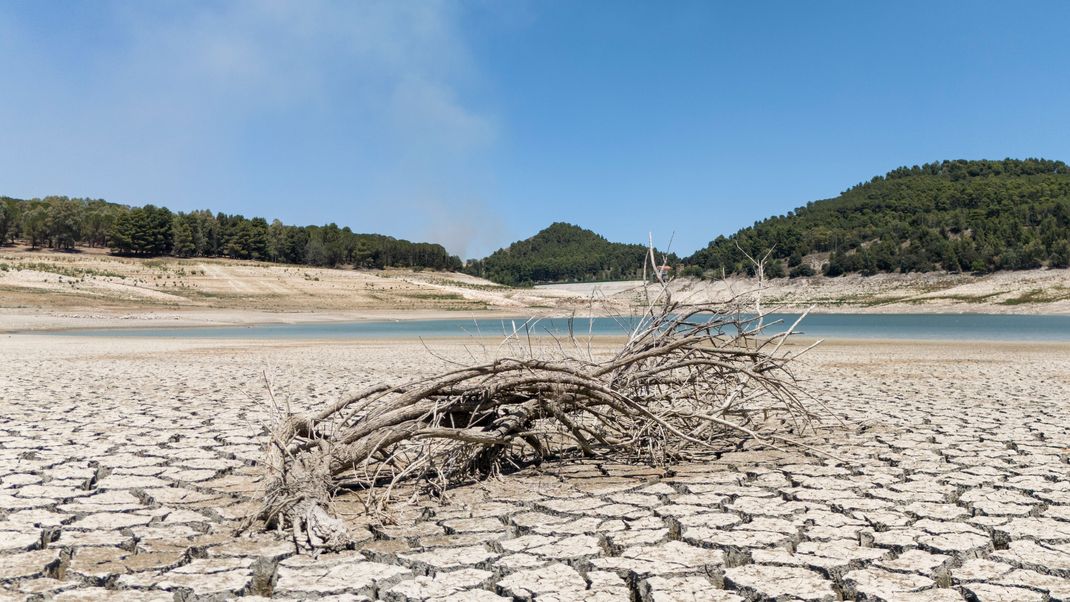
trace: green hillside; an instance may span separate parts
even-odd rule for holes
[[[748,263],[736,245],[755,256],[773,247],[773,274],[806,275],[817,269],[831,276],[852,272],[865,274],[943,270],[951,272],[982,272],[1070,266],[1070,167],[1060,161],[1036,159],[1008,160],[947,161],[897,169],[845,191],[836,198],[812,202],[785,215],[768,218],[729,237],[719,237],[686,260],[689,273],[740,273],[748,270]]]
[[[0,196],[0,244],[23,242],[31,246],[71,251],[78,247],[108,247],[116,254],[137,256],[224,257],[323,266],[347,265],[369,268],[398,267],[456,270],[462,266],[460,258],[451,255],[440,244],[412,242],[378,234],[362,234],[332,223],[321,226],[289,226],[276,219],[270,223],[262,217],[249,218],[204,210],[177,213],[154,205],[132,207],[99,200],[52,196],[27,200]]]
[[[529,238],[512,244],[495,252],[483,260],[469,262],[466,272],[508,285],[524,285],[552,282],[575,282],[631,279],[641,277],[647,249],[644,245],[614,243],[593,232],[571,224],[557,222]]]

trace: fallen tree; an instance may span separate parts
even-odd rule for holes
[[[266,491],[257,519],[276,529],[291,529],[298,548],[314,551],[342,547],[349,541],[345,527],[330,511],[332,499],[341,489],[363,489],[369,511],[383,508],[396,484],[410,480],[441,494],[452,484],[493,474],[502,468],[567,453],[660,464],[690,460],[752,440],[774,446],[786,442],[782,430],[800,431],[813,419],[789,364],[800,352],[789,353],[783,345],[795,324],[772,336],[765,334],[769,319],[740,302],[723,305],[674,302],[662,282],[655,293],[649,291],[645,311],[628,323],[627,340],[615,354],[593,353],[589,337],[544,335],[534,344],[531,334],[539,329],[536,321],[514,329],[492,359],[400,385],[379,384],[309,414],[281,413],[265,452]]]

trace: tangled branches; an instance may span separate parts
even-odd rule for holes
[[[440,491],[450,484],[495,473],[505,463],[531,462],[563,452],[661,464],[687,460],[753,439],[773,446],[783,440],[771,424],[804,427],[813,419],[788,364],[797,354],[787,353],[782,345],[795,326],[771,337],[763,332],[763,316],[743,313],[742,304],[727,306],[673,303],[664,286],[631,327],[626,343],[614,354],[600,356],[574,338],[545,337],[541,352],[529,343],[522,352],[399,385],[376,385],[309,415],[285,415],[274,429],[265,459],[269,482],[259,518],[274,526],[292,528],[297,545],[314,551],[346,544],[345,527],[329,513],[332,498],[341,487],[364,489],[371,510],[384,503],[395,483],[417,480]]]

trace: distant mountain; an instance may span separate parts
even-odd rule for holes
[[[527,285],[541,283],[623,280],[641,277],[648,250],[644,245],[610,242],[598,234],[571,224],[558,222],[551,225],[528,239],[516,242],[484,259],[469,262],[464,271],[506,285]],[[672,255],[670,261],[678,261]]]
[[[1060,161],[1038,159],[956,160],[900,168],[851,188],[835,198],[812,202],[785,215],[768,218],[727,237],[720,237],[684,261],[690,274],[742,273],[748,270],[749,263],[737,245],[752,255],[761,255],[771,248],[774,261],[767,273],[807,275],[818,269],[831,276],[855,271],[864,274],[942,270],[950,272],[981,272],[1070,266],[1070,167]]]

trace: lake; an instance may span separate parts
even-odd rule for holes
[[[1070,315],[907,314],[810,314],[797,331],[806,338],[857,339],[982,340],[1015,341],[1070,341]],[[52,334],[59,336],[151,337],[231,339],[340,339],[433,338],[483,335],[495,337],[512,332],[513,328],[523,331],[524,318],[496,319],[453,319],[277,324],[219,327],[90,329],[59,331]],[[610,318],[596,318],[592,320],[576,319],[572,324],[577,335],[586,335],[589,327],[592,334],[600,336],[622,335],[630,324]],[[570,320],[563,318],[542,318],[530,329],[531,335],[568,335]],[[776,314],[767,317],[767,321],[782,320],[782,326],[767,329],[767,333],[774,334],[793,322],[799,314]]]

